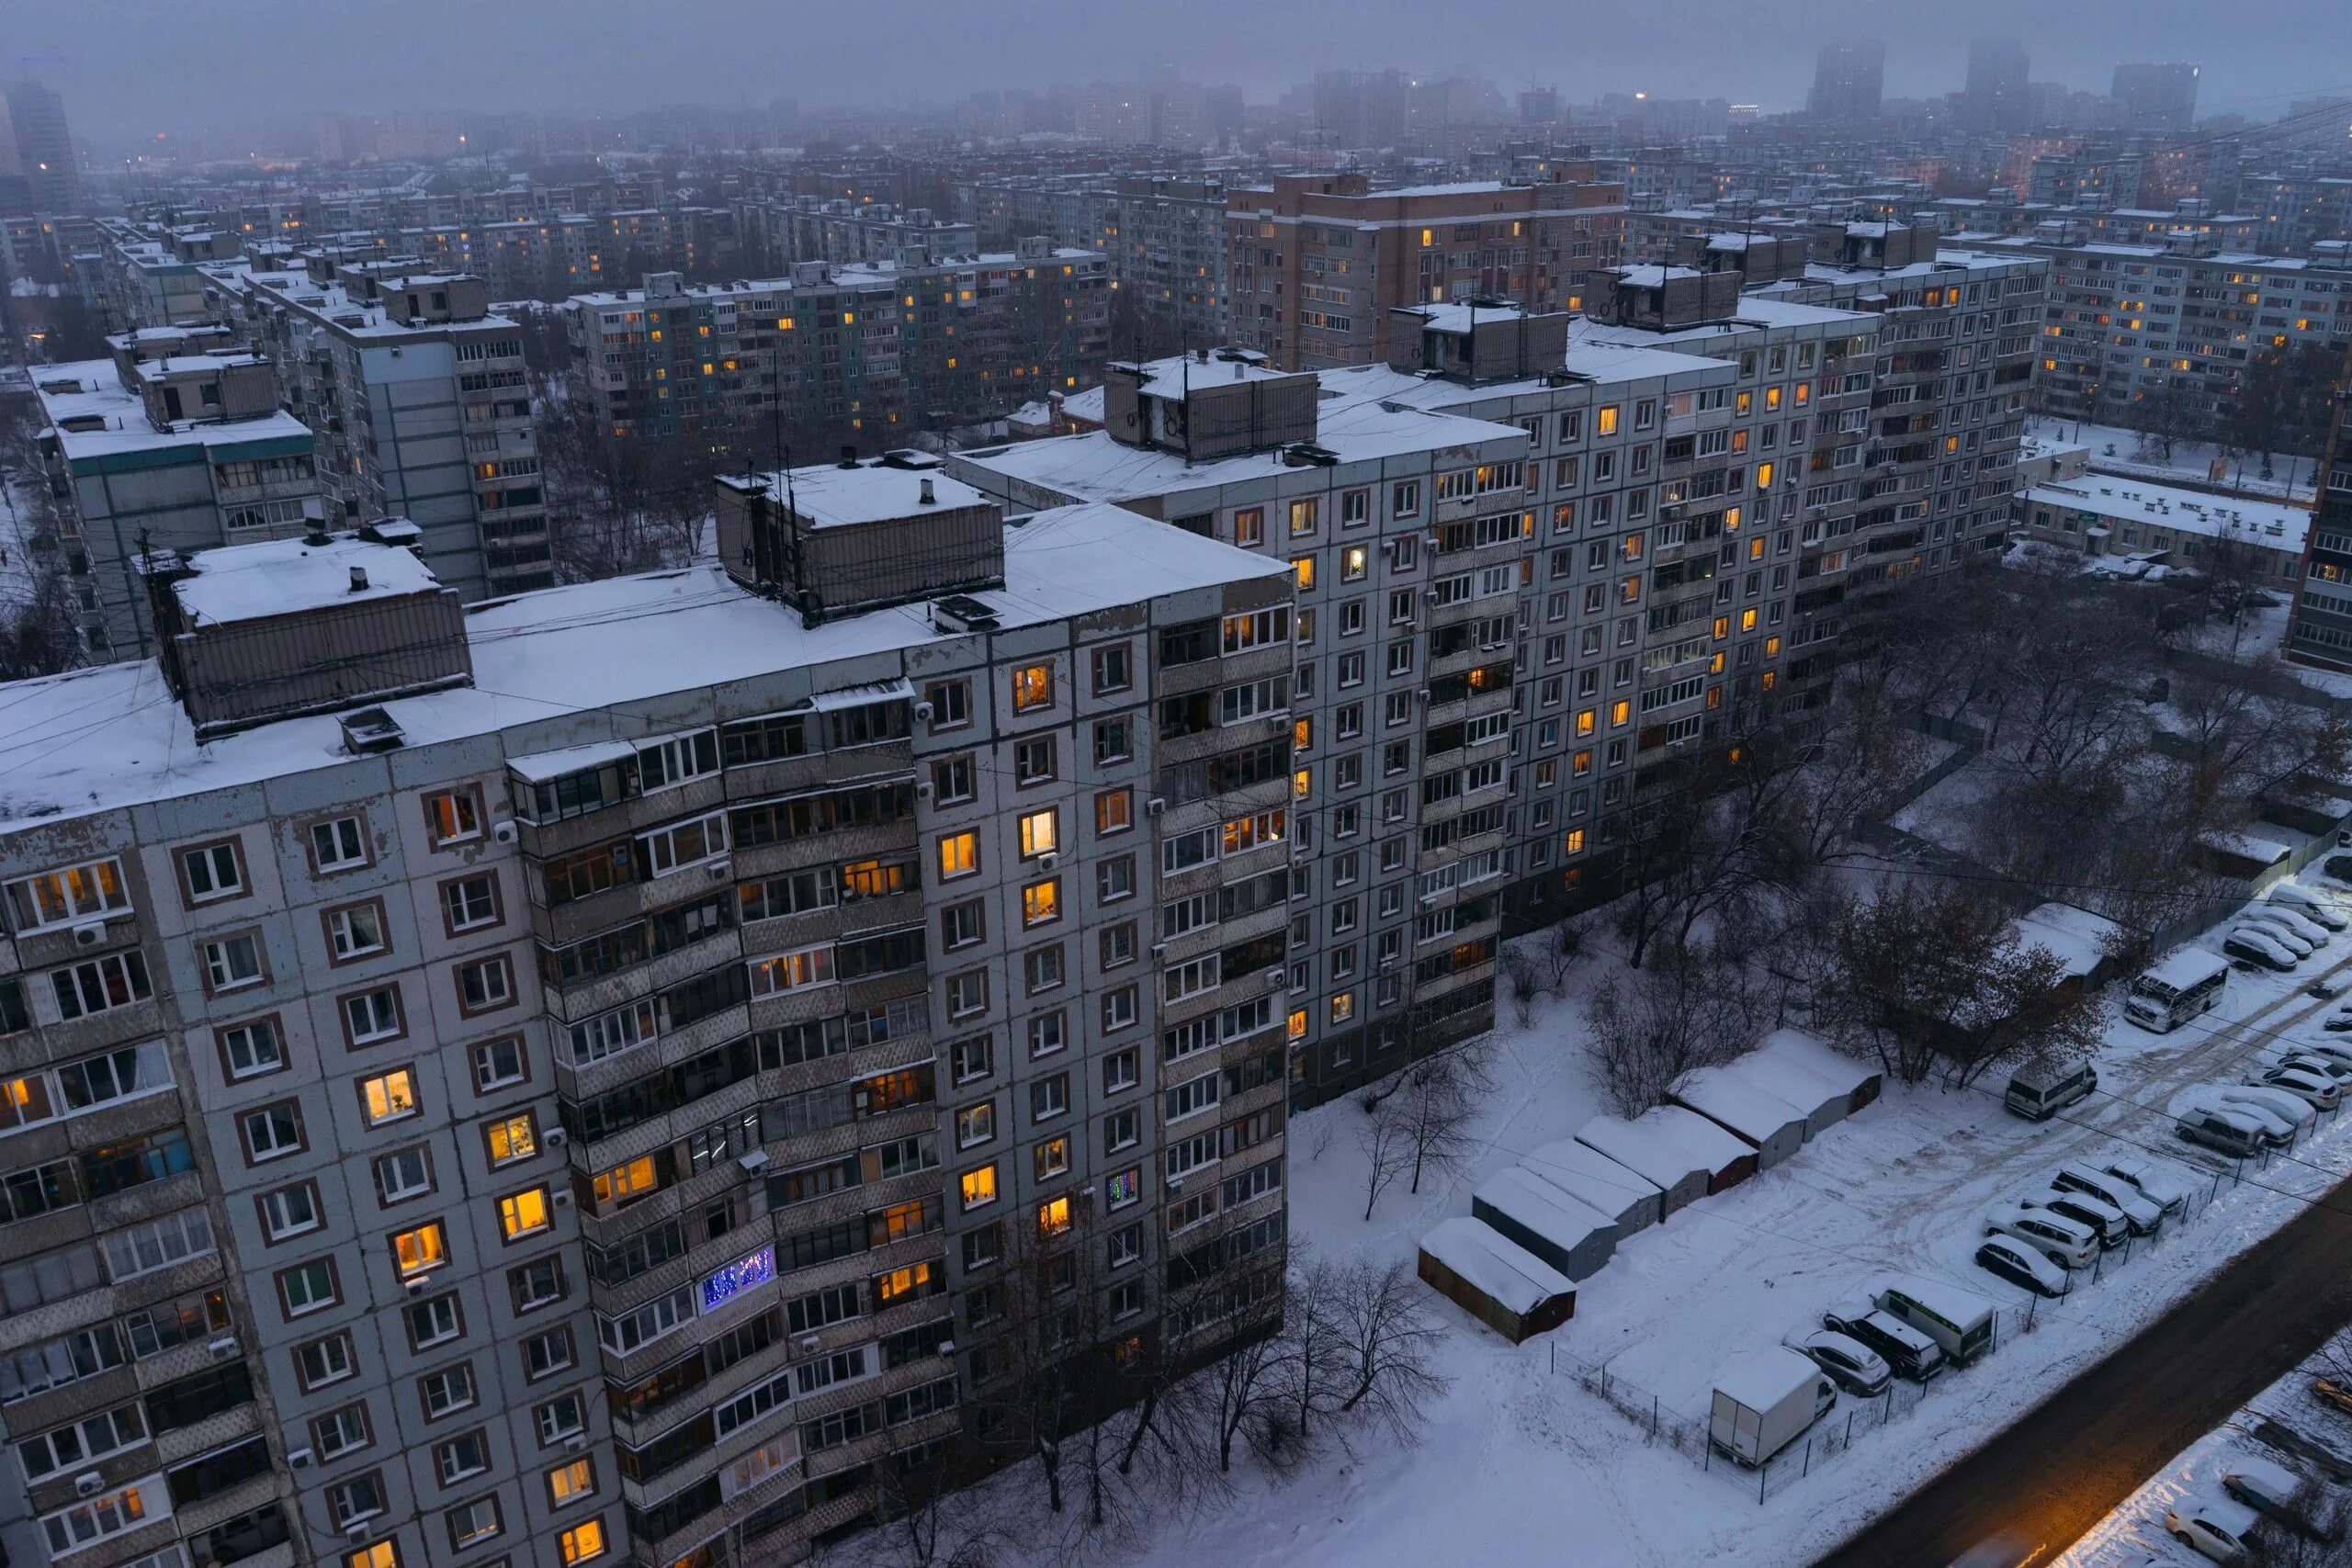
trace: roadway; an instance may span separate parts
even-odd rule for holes
[[[2352,1178],[2233,1262],[2145,1331],[2070,1382],[2015,1424],[1819,1562],[1816,1568],[1944,1568],[1968,1548],[2007,1530],[2040,1548],[2028,1562],[2046,1565],[2173,1459],[2305,1359],[2352,1316]],[[1997,1357],[1967,1376],[2000,1375]]]

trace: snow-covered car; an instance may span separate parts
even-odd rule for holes
[[[2285,1124],[2292,1134],[2298,1135],[2310,1130],[2316,1121],[2317,1111],[2298,1096],[2285,1089],[2271,1087],[2221,1083],[2213,1086],[2214,1090],[2225,1103],[2256,1108],[2268,1112]]]
[[[2250,911],[2241,917],[2241,929],[2252,929],[2267,935],[2299,958],[2310,956],[2318,946],[2278,919],[2260,911]]]
[[[2233,929],[2222,941],[2222,951],[2225,955],[2249,967],[2265,968],[2278,972],[2291,971],[2300,961],[2299,956],[2280,942],[2273,933],[2249,925],[2242,925]]]
[[[2135,1233],[2145,1236],[2155,1233],[2161,1224],[2164,1206],[2139,1192],[2132,1183],[2086,1159],[2064,1161],[2052,1175],[2051,1184],[2059,1190],[2085,1192],[2123,1212]]]
[[[2272,889],[2268,897],[2271,903],[2288,905],[2298,912],[2333,931],[2341,931],[2352,928],[2352,916],[2348,916],[2339,901],[2294,883],[2285,883]]]
[[[2069,1292],[2068,1271],[2049,1260],[2036,1247],[2007,1236],[1994,1235],[1976,1249],[1973,1259],[1980,1267],[2000,1278],[2050,1298],[2063,1297]]]
[[[2165,1217],[2180,1213],[2190,1190],[2183,1174],[2162,1162],[2131,1157],[2111,1157],[2098,1162],[2095,1168],[2102,1175],[2114,1177],[2130,1185],[2141,1197],[2156,1205]]]
[[[2266,1145],[2272,1147],[2284,1147],[2293,1143],[2297,1131],[2297,1122],[2257,1100],[2228,1098],[2221,1091],[2228,1086],[2206,1085],[2186,1097],[2188,1102],[2200,1108],[2217,1111],[2251,1122],[2259,1131]]]
[[[2323,1031],[2332,1033],[2340,1033],[2352,1032],[2352,1013],[2337,1012],[2332,1014],[2322,1022]]]
[[[1865,1345],[1845,1334],[1825,1329],[1804,1336],[1794,1347],[1816,1364],[1843,1391],[1860,1397],[1874,1397],[1885,1391],[1893,1375],[1887,1361]]]
[[[2049,1211],[2090,1229],[2105,1249],[2120,1246],[2131,1234],[2130,1220],[2120,1208],[2086,1192],[2052,1188],[2028,1193],[2017,1201],[2025,1208]]]
[[[2340,1089],[2336,1080],[2324,1070],[2290,1065],[2258,1067],[2249,1075],[2249,1084],[2275,1089],[2296,1096],[2315,1111],[2331,1114],[2340,1103]]]
[[[2236,1159],[2253,1157],[2271,1141],[2263,1124],[2240,1110],[2218,1105],[2186,1104],[2175,1106],[2176,1135]]]
[[[2319,1074],[2340,1085],[2352,1079],[2352,1060],[2340,1051],[2327,1048],[2319,1043],[2291,1042],[2273,1045],[2261,1052],[2255,1060],[2262,1070],[2292,1066]]]
[[[2352,1043],[2324,1038],[2302,1038],[2271,1047],[2271,1054],[2289,1054],[2318,1057],[2352,1070]]]
[[[2295,1474],[2277,1463],[2252,1455],[2233,1455],[2224,1470],[2221,1483],[2224,1493],[2234,1500],[2300,1530],[2305,1526],[2299,1502],[2304,1484]]]
[[[2100,1248],[2098,1233],[2090,1226],[2049,1211],[2030,1208],[2018,1203],[1997,1204],[1986,1213],[1984,1234],[1988,1236],[2007,1235],[2034,1247],[2052,1262],[2064,1269],[2088,1267]]]
[[[2325,948],[2330,942],[2330,930],[2292,907],[2273,902],[2254,906],[2247,917],[2264,925],[2280,926],[2312,944],[2314,949]]]
[[[2259,1517],[2251,1507],[2225,1497],[2191,1495],[2184,1498],[2167,1510],[2164,1520],[2167,1530],[2191,1550],[2217,1563],[2240,1564],[2249,1561],[2245,1540]]]
[[[2306,995],[2324,999],[2333,999],[2342,995],[2348,989],[2352,989],[2352,977],[2341,975],[2326,975],[2314,979],[2305,988]]]
[[[1857,1341],[1882,1358],[1894,1372],[1914,1382],[1926,1383],[1945,1370],[1946,1360],[1940,1347],[1925,1334],[1871,1304],[1866,1297],[1825,1310],[1822,1320],[1825,1329]]]

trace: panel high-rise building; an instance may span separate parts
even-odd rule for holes
[[[1876,39],[1858,39],[1825,44],[1817,53],[1815,81],[1808,100],[1808,112],[1815,118],[1845,121],[1874,118],[1881,110],[1885,45]]]
[[[54,91],[29,80],[11,84],[6,90],[6,119],[34,211],[60,214],[78,213],[84,205],[79,172],[62,100]]]
[[[2138,129],[2154,130],[2188,130],[2194,122],[2200,68],[2192,62],[2119,62],[2114,71],[2110,95],[2124,107],[2130,124]]]
[[[1962,106],[1963,128],[1973,134],[2022,129],[2030,122],[2029,103],[2030,60],[2024,46],[2015,39],[1980,39],[1972,45]]]

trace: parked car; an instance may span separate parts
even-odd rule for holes
[[[2284,883],[2272,889],[2268,897],[2271,904],[2283,904],[2332,931],[2340,931],[2352,928],[2352,916],[2347,916],[2340,903],[2335,899],[2294,883]]]
[[[2097,1090],[2097,1071],[2087,1060],[2052,1065],[2030,1064],[2016,1070],[2003,1098],[2006,1110],[2033,1121],[2046,1120],[2062,1109]]]
[[[2253,907],[2249,917],[2259,923],[2283,927],[2312,944],[2314,949],[2325,948],[2330,942],[2330,929],[2290,906],[2273,901]]]
[[[2249,925],[2242,925],[2233,929],[2223,940],[2223,954],[2249,967],[2283,972],[2292,971],[2301,959],[2271,933]]]
[[[2301,1479],[2280,1465],[2253,1455],[2233,1455],[2222,1477],[2222,1488],[2229,1497],[2301,1533],[2312,1533],[2312,1524],[2302,1505],[2305,1487]]]
[[[2070,1160],[2062,1164],[2052,1175],[2052,1185],[2061,1190],[2085,1192],[2120,1210],[2128,1218],[2135,1234],[2144,1235],[2154,1235],[2160,1225],[2165,1211],[2161,1204],[2141,1194],[2129,1180],[2114,1175],[2087,1160]]]
[[[2044,1257],[2036,1247],[2004,1235],[1992,1235],[1976,1249],[1973,1261],[1991,1273],[2051,1299],[2064,1296],[2071,1286],[2065,1270]]]
[[[2248,1561],[2245,1539],[2259,1518],[2252,1508],[2225,1497],[2190,1495],[2183,1498],[2165,1512],[2165,1529],[2191,1550],[2217,1563],[2240,1564]]]
[[[2238,1159],[2252,1157],[2268,1142],[2263,1128],[2249,1117],[2217,1107],[2184,1107],[2176,1119],[2176,1134],[2182,1138]]]
[[[2305,987],[2305,994],[2324,999],[2332,999],[2342,995],[2348,989],[2352,989],[2352,977],[2340,975],[2330,975],[2317,977]]]
[[[1794,1347],[1816,1363],[1844,1392],[1862,1397],[1873,1397],[1884,1392],[1893,1376],[1889,1362],[1860,1342],[1842,1333],[1825,1329],[1807,1335]]]
[[[2131,1157],[2108,1158],[2096,1167],[2098,1173],[2121,1179],[2136,1190],[2139,1195],[2157,1206],[2165,1216],[2177,1215],[2184,1207],[2189,1190],[2177,1168],[2168,1168],[2165,1163]]]
[[[2233,1094],[2231,1086],[2221,1084],[2198,1085],[2176,1097],[2176,1111],[2193,1109],[2219,1111],[2251,1122],[2260,1132],[2265,1145],[2283,1148],[2293,1142],[2301,1118],[2288,1116],[2268,1102],[2266,1096],[2243,1088]]]
[[[1826,1310],[1822,1319],[1825,1329],[1855,1340],[1880,1356],[1894,1372],[1914,1382],[1926,1383],[1945,1370],[1946,1360],[1940,1347],[1925,1334],[1872,1305],[1867,1299]]]
[[[2078,1190],[2050,1188],[2020,1197],[2017,1201],[2027,1209],[2045,1210],[2088,1228],[2097,1236],[2102,1248],[2120,1247],[2130,1235],[2130,1220],[2120,1208],[2088,1193]]]
[[[2340,1089],[2335,1077],[2322,1069],[2288,1065],[2259,1066],[2248,1075],[2249,1086],[2274,1089],[2295,1096],[2318,1112],[2330,1113],[2336,1110],[2340,1100]]]
[[[2316,1122],[2317,1111],[2293,1093],[2278,1088],[2222,1083],[2213,1085],[2214,1091],[2227,1104],[2248,1106],[2267,1112],[2286,1125],[2291,1136],[2309,1131]]]
[[[2324,863],[2323,869],[2325,875],[2340,883],[2352,884],[2352,854],[2337,854],[2329,856]]]
[[[2352,1080],[2352,1061],[2336,1053],[2308,1044],[2282,1044],[2268,1048],[2256,1058],[2261,1070],[2293,1067],[2317,1075],[2340,1087]]]
[[[2309,956],[2317,950],[2317,945],[2278,919],[2263,911],[2250,911],[2239,917],[2243,925],[2262,931],[2300,958]]]
[[[2324,1032],[2331,1033],[2341,1033],[2352,1031],[2352,1013],[2339,1012],[2333,1013],[2323,1021],[2322,1027]]]
[[[2057,1213],[2014,1203],[1996,1204],[1986,1215],[1985,1235],[2007,1235],[2032,1247],[2064,1269],[2090,1266],[2100,1247],[2100,1235],[2095,1228]]]
[[[2283,1043],[2271,1048],[2271,1055],[2288,1054],[2322,1058],[2346,1070],[2352,1070],[2352,1043],[2332,1039],[2303,1039]]]

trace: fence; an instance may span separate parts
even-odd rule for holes
[[[1648,1443],[1668,1446],[1759,1504],[1846,1451],[1860,1437],[1910,1416],[1941,1382],[1921,1384],[1897,1379],[1880,1395],[1866,1399],[1841,1393],[1838,1404],[1804,1436],[1758,1468],[1744,1467],[1716,1450],[1710,1438],[1708,1422],[1670,1406],[1657,1394],[1612,1372],[1606,1362],[1588,1363],[1564,1353],[1556,1338],[1550,1342],[1552,1374],[1569,1378],[1635,1425]],[[2095,1255],[2086,1280],[2077,1270],[2075,1289],[2098,1284],[2107,1271],[2124,1267],[2136,1257],[2162,1249],[2180,1227],[2198,1218],[2238,1175],[2207,1171],[2184,1197],[2182,1212],[2167,1217],[2152,1236],[2128,1235],[2120,1246]],[[1995,1306],[1992,1355],[2014,1337],[2033,1333],[2044,1314],[2065,1307],[2030,1295],[2020,1303]],[[1973,1369],[1948,1370],[1947,1376],[1973,1376]]]

